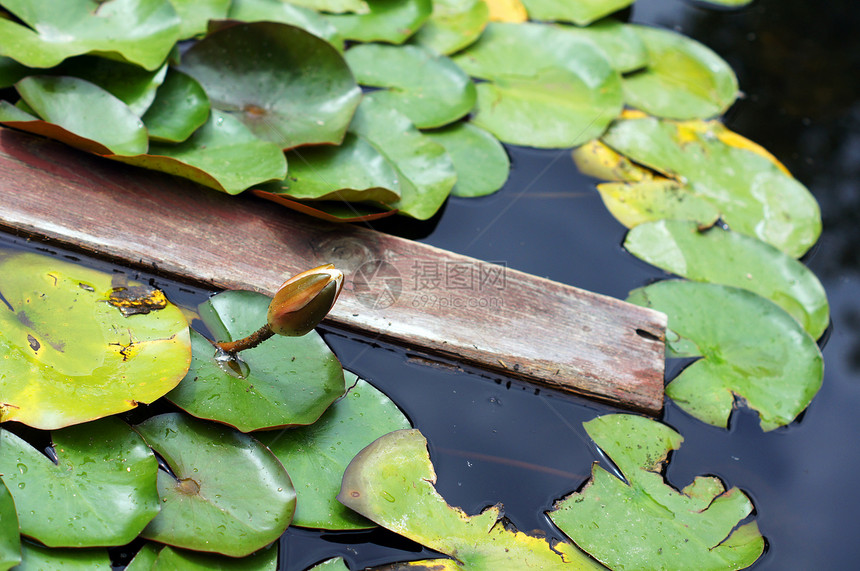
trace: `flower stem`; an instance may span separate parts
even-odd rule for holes
[[[229,354],[234,354],[241,351],[255,347],[272,336],[274,334],[268,323],[258,330],[246,337],[235,341],[227,342],[218,342],[214,344],[222,351]]]

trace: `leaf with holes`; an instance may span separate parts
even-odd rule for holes
[[[747,495],[737,488],[727,490],[717,477],[699,477],[680,492],[666,484],[662,474],[668,453],[680,447],[683,438],[668,426],[644,417],[622,414],[600,416],[583,424],[588,434],[620,470],[620,477],[595,462],[592,468],[592,477],[582,490],[560,500],[548,514],[554,523],[582,548],[611,569],[645,569],[662,570],[685,569],[740,569],[751,565],[764,551],[764,542],[755,521],[740,524],[754,509]]]
[[[157,461],[142,439],[125,423],[113,417],[100,420],[54,431],[51,435],[53,452],[56,456],[56,463],[9,431],[0,429],[0,472],[13,495],[19,516],[21,533],[52,547],[83,547],[123,545],[133,540],[160,510],[155,485]]]
[[[220,28],[192,46],[183,56],[180,69],[196,79],[204,88],[214,108],[230,114],[242,121],[258,138],[275,143],[284,149],[311,144],[340,144],[361,97],[361,92],[344,60],[335,47],[324,40],[298,27],[276,22],[255,22],[230,25]]]
[[[152,417],[135,428],[156,452],[163,457],[174,474],[158,470],[158,492],[161,498],[161,511],[143,531],[142,537],[177,547],[224,554],[233,557],[244,557],[275,541],[289,526],[295,507],[295,492],[289,477],[281,464],[270,451],[256,440],[229,427],[194,419],[181,413],[169,413]]]
[[[4,363],[0,383],[0,421],[13,420],[44,429],[54,429],[129,410],[139,403],[150,403],[172,389],[187,372],[191,356],[187,322],[180,309],[169,303],[161,292],[132,281],[46,256],[30,253],[13,253],[0,258],[0,354]]]
[[[492,133],[505,143],[547,148],[576,146],[601,135],[611,120],[620,113],[622,105],[621,78],[601,49],[587,37],[570,29],[541,24],[491,23],[477,42],[455,56],[454,61],[473,77],[485,80],[477,85],[478,99],[474,123]]]
[[[723,285],[675,280],[668,280],[631,291],[627,301],[664,312],[668,315],[667,357],[701,357],[682,371],[666,388],[666,394],[688,413],[709,424],[726,427],[737,397],[749,407],[758,412],[762,428],[767,431],[789,424],[808,406],[820,387],[823,379],[823,360],[817,344],[790,315],[774,303],[748,290]]]
[[[188,374],[176,388],[167,395],[167,399],[195,416],[229,424],[244,432],[267,428],[312,424],[345,390],[344,377],[340,363],[319,335],[313,331],[301,337],[275,336],[253,348],[242,351],[234,361],[219,360],[220,353],[207,339],[192,330],[193,359]],[[243,291],[226,291],[212,297],[200,305],[199,312],[202,320],[219,341],[237,340],[251,334],[267,322],[267,312],[271,298],[259,293]]]
[[[369,444],[386,433],[411,427],[409,421],[391,400],[371,385],[347,372],[347,382],[351,387],[342,398],[333,404],[318,421],[309,426],[282,430],[261,432],[255,435],[261,442],[269,447],[289,472],[297,487],[297,508],[292,525],[333,530],[340,529],[358,529],[372,527],[372,523],[336,501],[345,468],[356,454]]]
[[[471,517],[459,509],[448,505],[435,489],[436,476],[428,454],[426,441],[418,430],[400,430],[381,437],[361,451],[349,465],[344,475],[339,501],[345,505],[388,529],[439,552],[455,557],[458,563],[452,569],[523,569],[528,568],[551,569],[600,569],[599,565],[570,543],[554,542],[520,532],[508,530],[500,520],[501,514],[499,506],[491,507]],[[418,565],[428,565],[438,561],[422,561]]]

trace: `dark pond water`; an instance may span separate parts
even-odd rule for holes
[[[698,475],[717,475],[728,485],[740,487],[754,500],[759,525],[769,544],[766,553],[753,568],[765,570],[853,569],[860,560],[855,512],[860,508],[860,493],[854,484],[860,467],[860,448],[854,443],[860,429],[860,254],[855,246],[860,236],[860,104],[856,75],[860,65],[860,5],[844,0],[818,5],[798,0],[758,0],[742,11],[716,11],[678,0],[637,0],[631,20],[672,28],[702,41],[726,58],[737,72],[745,95],[725,117],[729,127],[770,149],[816,195],[824,213],[825,235],[806,261],[828,289],[833,321],[824,349],[826,368],[824,387],[803,417],[791,426],[763,434],[751,412],[736,411],[729,430],[715,429],[687,416],[669,402],[662,420],[684,435],[684,446],[672,456],[666,479],[680,489]],[[521,530],[541,529],[551,536],[559,535],[544,514],[553,501],[579,488],[587,480],[592,462],[600,458],[582,428],[581,423],[612,409],[481,373],[427,366],[403,350],[328,329],[323,332],[344,365],[392,396],[428,439],[441,495],[472,514],[491,504],[502,503],[507,517]],[[578,173],[567,152],[512,148],[513,174],[503,192],[478,200],[452,199],[441,216],[427,223],[399,222],[374,226],[440,247],[616,297],[664,275],[622,251],[623,229],[605,210],[591,180]],[[353,570],[388,561],[426,557],[420,547],[387,532],[327,533],[290,528],[281,543],[281,570],[300,571],[323,559],[341,554]],[[190,303],[205,293],[154,279],[177,301]]]

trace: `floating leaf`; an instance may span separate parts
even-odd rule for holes
[[[393,46],[365,44],[355,46],[346,52],[346,59],[359,84],[387,89],[374,92],[375,99],[403,113],[419,128],[431,128],[446,125],[461,118],[470,112],[476,102],[476,89],[470,78],[451,60],[419,46]]]
[[[477,85],[478,97],[477,111],[473,121],[507,143],[540,147],[567,147],[579,145],[602,134],[607,125],[621,110],[622,98],[620,77],[601,50],[590,40],[572,30],[540,24],[521,24],[493,23],[488,26],[479,41],[454,57],[455,62],[473,77],[488,80]]]
[[[333,13],[342,13],[347,12],[364,14],[369,12],[368,2],[364,0],[291,0],[291,3],[312,9],[318,11]]]
[[[612,125],[603,138],[604,142],[618,152],[637,162],[678,180],[694,193],[711,201],[721,212],[721,217],[734,231],[757,237],[796,257],[802,255],[814,244],[821,232],[820,210],[814,198],[806,188],[766,157],[755,151],[722,142],[727,129],[717,122],[681,122],[663,121],[653,118],[622,119]]]
[[[150,571],[273,571],[277,569],[278,551],[277,544],[246,557],[238,558],[227,557],[220,555],[207,554],[175,549],[169,546],[162,548]]]
[[[719,56],[701,43],[675,32],[642,26],[632,26],[646,45],[649,56],[649,65],[644,71],[623,78],[625,102],[652,115],[675,119],[689,119],[713,117],[723,113],[734,101],[738,94],[737,78],[729,65]]]
[[[254,188],[253,194],[281,205],[314,217],[332,222],[358,222],[375,220],[387,217],[398,212],[395,210],[381,211],[368,207],[365,203],[353,203],[322,201],[315,201],[307,203],[293,200],[285,196]]]
[[[554,569],[558,568],[599,569],[599,565],[568,543],[551,543],[545,539],[506,529],[500,521],[501,512],[498,506],[488,508],[478,515],[470,516],[458,508],[448,505],[435,489],[436,476],[428,454],[426,441],[418,430],[399,430],[379,438],[359,453],[349,465],[344,476],[339,500],[348,507],[389,529],[432,549],[456,558],[458,564],[451,569]],[[418,565],[436,563],[424,561]]]
[[[717,477],[698,477],[681,492],[665,484],[662,473],[669,452],[679,448],[683,438],[669,427],[651,419],[625,414],[600,416],[583,424],[588,434],[622,472],[624,481],[597,463],[592,466],[592,478],[583,489],[559,501],[548,514],[554,523],[581,547],[611,569],[638,569],[661,570],[689,569],[708,570],[741,569],[751,565],[764,551],[764,542],[755,521],[736,526],[754,510],[751,501],[740,489],[732,488],[727,491]]]
[[[633,26],[622,23],[612,18],[606,18],[583,28],[564,27],[564,29],[573,31],[589,39],[602,49],[614,69],[621,73],[625,73],[644,68],[650,62],[648,51],[645,44],[638,34]]]
[[[258,137],[278,144],[284,149],[310,144],[340,144],[361,97],[361,92],[343,58],[330,43],[298,27],[274,22],[256,22],[231,25],[217,30],[190,48],[183,56],[181,70],[192,76],[204,87],[213,107],[231,114],[242,121]]]
[[[688,413],[709,424],[725,427],[737,396],[759,414],[762,428],[766,431],[788,424],[807,407],[821,386],[823,373],[822,356],[815,342],[788,313],[772,302],[748,290],[714,284],[669,280],[632,291],[628,299],[631,303],[665,312],[668,316],[667,355],[674,357],[702,357],[682,371],[666,388],[666,394]]]
[[[525,7],[520,0],[484,0],[488,6],[491,22],[499,22],[520,23],[526,21],[528,17]]]
[[[492,135],[480,128],[468,122],[461,122],[440,129],[423,133],[428,137],[443,146],[453,160],[457,175],[457,181],[451,192],[453,196],[472,197],[488,195],[500,189],[507,181],[510,169],[510,160],[502,144]]]
[[[752,2],[752,0],[702,0],[703,2],[717,6],[736,7],[746,6]]]
[[[33,70],[8,57],[0,56],[0,89],[13,86],[16,82],[25,77],[33,74]]]
[[[166,300],[161,292],[135,282],[121,280],[119,276],[108,274],[45,256],[29,253],[16,253],[0,259],[0,353],[3,357],[3,374],[0,378],[0,421],[15,420],[41,429],[53,429],[129,410],[139,403],[150,403],[172,389],[186,373],[191,358],[187,323],[181,311]],[[139,315],[128,314],[136,305]]]
[[[713,225],[719,218],[720,212],[710,201],[693,193],[676,181],[662,178],[642,180],[637,183],[611,183],[599,184],[597,188],[605,205],[615,218],[625,226],[631,228],[646,222],[668,219],[693,220],[699,228]]]
[[[155,487],[157,461],[142,439],[125,423],[114,417],[95,421],[52,432],[53,451],[57,459],[56,463],[10,432],[0,429],[0,472],[13,493],[19,516],[21,533],[52,547],[82,547],[123,545],[133,540],[159,511],[158,498]]]
[[[375,99],[375,94],[369,94],[364,98],[349,129],[372,145],[398,170],[401,200],[388,205],[404,214],[423,220],[432,217],[442,205],[456,182],[456,175],[452,160],[443,147],[420,133],[404,115]]]
[[[196,130],[208,121],[210,108],[209,101],[202,87],[191,77],[171,67],[163,83],[159,88],[154,100],[142,118],[147,128],[150,141],[179,143],[188,139]]]
[[[91,52],[136,64],[150,70],[160,67],[179,37],[180,20],[169,0],[115,0],[111,2],[100,2],[96,0],[4,0],[3,7],[22,21],[25,25],[0,17],[0,53],[31,67],[48,68],[55,66],[66,58]]]
[[[626,157],[618,153],[599,140],[595,139],[584,144],[572,150],[572,157],[577,167],[584,174],[598,179],[607,180],[634,182],[654,179],[652,172],[635,164]]]
[[[631,5],[634,0],[577,0],[572,2],[568,0],[522,0],[527,10],[530,19],[572,22],[580,26],[586,26],[597,20]]]
[[[124,571],[152,571],[154,565],[158,557],[159,552],[164,549],[162,545],[149,542],[145,542],[125,568]]]
[[[283,467],[269,450],[251,437],[224,426],[193,419],[181,413],[169,413],[152,417],[136,427],[150,446],[165,459],[176,478],[161,469],[158,473],[158,491],[161,498],[161,511],[143,531],[142,537],[170,545],[201,551],[220,553],[232,557],[244,557],[276,540],[289,525],[295,506],[295,493],[289,477]]]
[[[310,568],[308,571],[349,571],[349,568],[345,564],[343,558],[337,557],[322,562]]]
[[[59,140],[77,148],[99,154],[139,154],[147,151],[147,133],[139,117],[135,115],[127,105],[100,87],[85,80],[73,77],[29,76],[16,83],[16,88],[27,105],[38,114],[39,118],[26,119],[20,116],[16,117],[5,112],[0,113],[0,121],[10,126]]]
[[[477,40],[489,21],[489,8],[484,0],[434,0],[432,15],[409,41],[416,43],[441,54],[448,55],[460,50]]]
[[[385,42],[395,44],[401,44],[417,31],[430,16],[432,12],[432,0],[366,0],[366,4],[369,9],[368,13],[348,13],[331,15],[327,16],[329,20],[338,30],[343,38],[364,42]]]
[[[226,18],[232,0],[170,0],[179,16],[181,21],[179,39],[186,39],[205,34],[210,20],[220,20]]]
[[[778,304],[798,321],[814,339],[819,338],[829,324],[829,309],[825,290],[818,279],[806,266],[772,246],[751,237],[714,227],[703,231],[696,223],[679,220],[666,220],[640,225],[629,232],[623,246],[636,256],[667,271],[692,280],[729,285],[750,290]]]
[[[21,544],[18,520],[14,500],[3,479],[0,477],[0,569],[6,570],[18,564],[21,559]]]
[[[22,560],[20,565],[14,568],[14,571],[112,571],[113,567],[107,549],[47,548],[24,540],[21,545]]]
[[[297,508],[292,525],[333,530],[340,529],[358,529],[372,527],[372,523],[337,502],[336,497],[340,490],[344,471],[354,456],[366,446],[386,433],[411,427],[409,421],[391,400],[371,385],[347,372],[347,382],[351,387],[341,399],[334,403],[319,420],[310,426],[279,431],[269,431],[257,434],[257,438],[271,449],[288,471],[297,486]]]
[[[278,22],[295,26],[303,29],[327,41],[338,49],[338,51],[342,51],[344,42],[337,29],[322,15],[311,9],[278,0],[233,0],[228,14],[231,19],[245,22],[264,21]]]
[[[345,385],[340,363],[316,331],[300,337],[275,336],[256,347],[239,353],[240,361],[218,362],[219,351],[205,338],[192,331],[193,356],[191,366],[185,378],[166,398],[195,416],[219,421],[235,427],[244,432],[258,429],[309,424],[317,420],[329,405],[344,393]],[[212,297],[199,306],[200,317],[219,341],[240,339],[256,331],[267,321],[266,316],[271,298],[260,293],[241,291],[226,291]]]
[[[258,183],[281,179],[285,176],[287,168],[286,160],[278,145],[259,139],[235,117],[213,109],[207,122],[187,140],[179,144],[151,143],[148,154],[132,156],[110,156],[115,160],[150,169],[170,173],[230,194],[237,194]]]

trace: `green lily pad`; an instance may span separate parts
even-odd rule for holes
[[[24,540],[21,545],[22,560],[20,564],[14,568],[14,571],[112,571],[113,567],[107,550],[101,549],[48,548]]]
[[[624,247],[637,257],[660,268],[691,280],[728,285],[747,289],[771,300],[793,316],[814,339],[821,337],[829,322],[829,308],[825,290],[814,274],[803,264],[779,250],[755,238],[714,227],[704,230],[694,222],[674,220],[643,224],[631,230],[625,239]]]
[[[346,13],[327,15],[328,19],[338,30],[343,38],[364,42],[385,42],[395,44],[401,44],[416,32],[430,16],[432,12],[432,0],[366,0],[366,4],[369,11],[365,13]]]
[[[273,571],[277,570],[278,554],[277,544],[248,556],[237,558],[175,549],[169,546],[162,548],[150,571]]]
[[[667,355],[673,357],[703,357],[683,370],[666,388],[666,394],[688,413],[709,424],[726,427],[737,396],[759,414],[762,428],[767,431],[789,424],[807,407],[821,386],[823,374],[822,356],[816,343],[789,314],[772,302],[748,290],[715,284],[669,280],[631,291],[628,302],[662,311],[668,315]]]
[[[605,205],[612,215],[628,229],[647,222],[669,219],[692,220],[699,227],[708,227],[717,222],[721,213],[710,201],[693,193],[676,181],[662,178],[653,178],[634,183],[609,183],[599,184],[597,188]]]
[[[589,39],[569,29],[539,24],[491,23],[477,42],[455,56],[454,61],[473,77],[488,80],[477,85],[478,101],[474,123],[496,135],[502,142],[538,147],[569,147],[576,146],[601,135],[611,120],[621,111],[622,97],[620,76],[600,49]]]
[[[368,142],[394,166],[398,172],[400,200],[387,205],[407,215],[422,220],[432,217],[442,205],[456,182],[456,174],[453,162],[443,147],[418,131],[405,115],[377,100],[374,93],[364,97],[349,130]]]
[[[115,0],[106,4],[95,0],[4,0],[3,7],[22,21],[25,26],[8,19],[0,18],[0,54],[10,57],[29,67],[48,68],[55,66],[68,57],[90,53],[94,53],[136,64],[150,70],[160,67],[179,37],[180,20],[169,0]]]
[[[386,159],[367,141],[348,132],[342,145],[309,147],[287,152],[290,168],[288,176],[282,181],[265,185],[259,188],[278,194],[282,194],[298,200],[340,200],[350,202],[372,201],[385,204],[398,201],[400,197],[398,175],[395,166]]]
[[[159,552],[165,548],[161,545],[150,542],[146,542],[138,551],[123,571],[151,571],[158,557]]]
[[[285,176],[287,168],[286,159],[278,145],[258,138],[234,116],[213,109],[207,122],[184,142],[177,144],[151,143],[148,154],[132,156],[109,156],[114,160],[183,177],[217,190],[231,194],[237,194],[258,183],[281,179]]]
[[[155,485],[157,461],[142,439],[125,423],[115,417],[57,430],[52,433],[53,450],[57,458],[57,464],[11,432],[0,429],[0,445],[4,453],[0,457],[0,471],[15,500],[22,534],[36,539],[49,547],[83,547],[123,545],[133,540],[160,510]]]
[[[644,68],[650,61],[649,54],[645,44],[633,26],[622,23],[612,18],[605,18],[584,28],[565,27],[564,29],[573,31],[589,39],[602,49],[614,69],[621,73],[626,73]]]
[[[341,557],[334,558],[329,559],[311,567],[308,571],[350,571]]]
[[[291,3],[322,12],[337,13],[343,13],[347,12],[363,14],[368,13],[370,9],[366,0],[291,0]]]
[[[21,544],[18,520],[14,500],[5,483],[0,477],[0,569],[6,570],[18,564],[21,559]]]
[[[418,31],[411,37],[410,42],[418,44],[441,54],[448,55],[458,51],[473,43],[481,34],[489,21],[489,8],[484,0],[434,0],[431,16]]]
[[[254,348],[239,353],[241,373],[234,370],[226,362],[217,362],[218,350],[203,336],[192,331],[193,358],[188,373],[181,383],[167,395],[167,399],[197,417],[215,420],[235,427],[244,432],[266,428],[312,424],[345,390],[344,377],[340,363],[316,331],[300,337],[275,336]],[[219,342],[237,340],[250,334],[266,323],[270,297],[255,292],[225,291],[212,297],[199,306],[200,317]]]
[[[707,199],[720,209],[721,217],[734,231],[756,237],[798,258],[814,244],[821,232],[820,210],[816,201],[809,191],[771,159],[752,149],[739,147],[728,138],[732,133],[716,122],[693,122],[679,123],[651,118],[623,119],[612,125],[603,138],[604,142],[618,152],[637,162],[679,181],[692,192]]]
[[[25,77],[33,74],[33,69],[23,65],[12,59],[4,56],[0,56],[0,89],[13,86],[16,82]]]
[[[295,26],[274,22],[253,22],[226,26],[212,33],[194,45],[184,54],[180,69],[193,77],[203,86],[214,108],[231,114],[240,120],[259,138],[276,143],[284,149],[311,144],[340,144],[361,97],[361,92],[344,60],[335,47],[315,35]]]
[[[754,0],[701,0],[705,3],[719,6],[732,7],[738,7],[745,6],[751,3]]]
[[[255,435],[261,442],[269,447],[289,472],[297,487],[297,507],[292,525],[333,530],[369,528],[375,525],[336,501],[346,467],[355,455],[370,443],[386,433],[411,427],[409,421],[391,400],[371,385],[347,372],[347,384],[351,385],[344,397],[333,404],[319,420],[310,426],[279,431],[267,431]]]
[[[161,292],[135,282],[121,280],[116,276],[37,254],[17,252],[0,259],[0,353],[4,362],[0,385],[3,403],[0,407],[0,421],[15,420],[41,429],[53,429],[94,419],[128,410],[140,403],[150,403],[172,389],[186,373],[191,358],[187,322],[180,309],[167,302]],[[136,307],[138,314],[130,314]]]
[[[560,500],[548,514],[554,523],[581,547],[611,569],[643,569],[656,570],[695,569],[705,570],[740,569],[750,566],[763,552],[765,543],[754,520],[736,527],[752,512],[753,506],[748,497],[736,487],[726,491],[722,482],[716,477],[698,477],[690,485],[679,492],[665,483],[662,473],[669,452],[679,448],[683,438],[669,427],[651,419],[632,415],[616,414],[598,417],[583,424],[589,435],[621,471],[626,483],[596,463],[592,466],[592,478],[583,489]]]
[[[443,146],[453,160],[457,175],[457,181],[451,192],[452,195],[462,197],[476,197],[491,194],[502,188],[508,178],[510,170],[510,160],[502,144],[490,133],[468,122],[460,122],[440,129],[423,133],[430,139]]]
[[[210,20],[220,20],[226,18],[232,0],[170,0],[181,21],[179,39],[186,39],[205,34]]]
[[[151,141],[177,143],[187,140],[195,131],[206,123],[209,117],[210,105],[204,90],[193,78],[172,68],[168,72],[163,84],[158,89],[155,99],[142,117]]]
[[[343,51],[344,41],[337,29],[322,15],[311,9],[278,0],[233,0],[229,12],[230,19],[246,22],[265,21],[272,21],[292,25],[303,29],[329,42],[339,51]]]
[[[161,499],[161,511],[141,533],[144,538],[175,546],[201,551],[220,553],[232,557],[244,557],[275,541],[288,528],[295,506],[295,493],[289,477],[281,464],[269,450],[254,439],[231,428],[191,418],[181,413],[167,413],[150,418],[136,427],[150,446],[165,459],[176,478],[161,469],[157,474],[158,490]]]
[[[712,117],[722,114],[735,100],[739,94],[737,79],[731,67],[719,56],[703,44],[675,32],[642,26],[632,26],[645,44],[649,55],[649,66],[643,71],[624,78],[624,93],[626,103],[653,115],[675,119],[691,119]]]
[[[573,2],[566,0],[521,0],[527,10],[530,19],[537,20],[545,20],[571,22],[581,26],[586,26],[597,20],[631,5],[634,0],[577,0]]]
[[[28,121],[0,113],[0,121],[10,126],[54,138],[78,148],[99,154],[112,154],[123,155],[144,153],[147,149],[147,133],[140,119],[126,104],[97,85],[76,77],[29,76],[16,83],[16,88],[24,101],[39,117]]]
[[[363,85],[386,89],[374,92],[374,98],[403,113],[419,128],[430,128],[443,126],[463,117],[470,112],[476,102],[476,89],[469,76],[447,57],[437,55],[425,48],[417,46],[394,46],[362,44],[347,50],[345,57],[358,82]]]
[[[436,476],[428,454],[426,441],[418,430],[400,430],[381,437],[361,451],[349,465],[344,476],[339,500],[345,505],[388,529],[439,552],[455,557],[459,564],[453,569],[570,569],[597,569],[602,568],[570,543],[551,543],[546,539],[508,530],[500,520],[501,514],[499,506],[489,507],[479,515],[469,516],[458,508],[448,505],[434,487]]]

